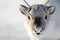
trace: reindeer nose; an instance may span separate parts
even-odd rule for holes
[[[36,17],[35,19],[35,23],[37,26],[38,28],[40,26],[42,22],[40,17]]]

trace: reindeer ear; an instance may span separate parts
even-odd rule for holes
[[[52,5],[48,7],[47,8],[50,14],[53,14],[56,8],[54,5]]]
[[[25,5],[20,5],[20,6],[19,10],[23,13],[22,14],[26,15],[27,11],[28,11],[28,7],[24,6]]]

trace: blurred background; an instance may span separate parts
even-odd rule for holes
[[[24,14],[23,16],[19,10],[19,5],[21,5],[22,4],[27,6],[24,2],[23,0],[0,0],[0,40],[30,40],[30,39],[26,30],[24,26]],[[56,7],[56,9],[54,13],[51,17],[51,19],[49,23],[49,28],[48,26],[46,33],[45,31],[46,36],[45,39],[52,40],[60,40],[60,0],[50,0],[50,3],[55,5]],[[40,0],[32,0],[34,1],[30,0],[26,0],[30,5],[35,4],[39,4],[40,2]]]

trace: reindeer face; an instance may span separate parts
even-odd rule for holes
[[[34,5],[30,7],[30,8],[23,5],[21,5],[20,10],[22,13],[23,14],[25,15],[26,20],[26,24],[30,26],[27,27],[30,27],[32,31],[33,32],[34,32],[38,35],[39,34],[43,31],[45,30],[46,25],[48,22],[50,15],[53,14],[54,10],[55,12],[55,6],[54,5],[50,6],[40,5]]]

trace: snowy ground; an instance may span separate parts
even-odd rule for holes
[[[30,40],[30,39],[24,26],[24,16],[20,12],[18,8],[20,4],[23,4],[26,5],[23,1],[23,0],[0,0],[0,40]],[[50,22],[51,24],[50,24],[49,29],[47,30],[47,32],[46,32],[46,37],[45,40],[59,40],[60,37],[60,31],[59,30],[60,29],[60,21],[59,20],[60,20],[59,16],[60,17],[60,13],[59,12],[60,11],[60,4],[59,4],[59,0],[55,1],[54,0],[51,0],[52,3],[54,3],[56,5],[56,10],[55,13],[52,15],[52,19],[51,22]],[[34,4],[40,2],[36,0],[33,0],[33,1],[32,0],[28,0],[29,4]],[[31,1],[31,2],[30,2]]]

